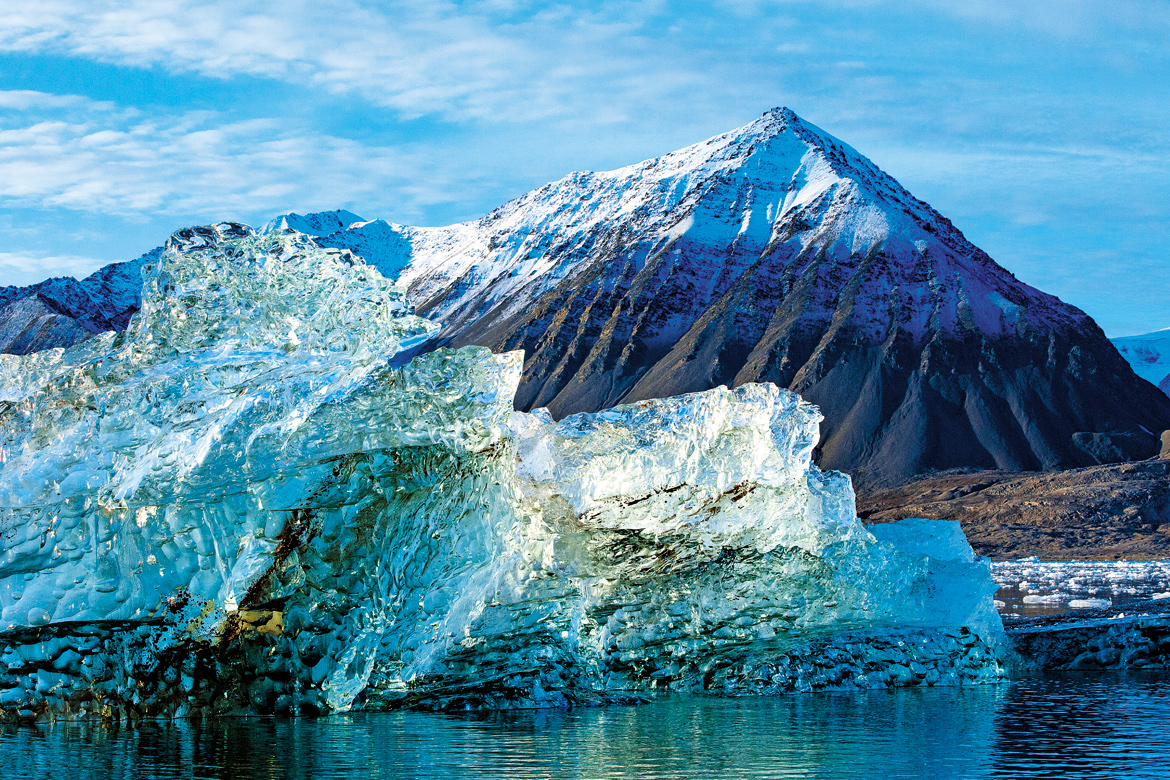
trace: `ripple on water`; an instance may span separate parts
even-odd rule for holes
[[[643,706],[585,710],[476,713],[359,713],[311,720],[247,719],[185,724],[148,724],[136,729],[113,729],[75,724],[0,729],[0,778],[66,780],[196,778],[460,778],[810,778],[1165,778],[1170,764],[1170,745],[1161,735],[1170,715],[1170,674],[1037,675],[1003,685],[803,695],[757,699],[728,699],[672,695]]]

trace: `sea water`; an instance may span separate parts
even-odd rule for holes
[[[992,563],[992,577],[1000,587],[995,596],[1000,612],[1006,615],[1034,617],[1090,608],[1106,608],[1151,599],[1170,598],[1170,561],[1042,561],[1030,558]]]
[[[7,726],[0,731],[0,777],[7,779],[91,780],[149,778],[438,778],[883,778],[1150,778],[1170,776],[1170,742],[1163,727],[1170,719],[1170,675],[1163,673],[1034,675],[998,685],[813,694],[736,699],[674,694],[661,696],[644,705],[606,708],[467,713],[352,713],[314,719],[225,719],[196,722],[146,723],[131,729],[67,723],[38,727]]]

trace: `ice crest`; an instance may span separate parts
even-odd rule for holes
[[[818,436],[819,411],[795,394],[769,385],[748,384],[733,390],[721,387],[711,391],[621,406],[594,414],[577,414],[553,425],[547,414],[527,421],[521,413],[514,414],[514,433],[520,457],[518,473],[529,493],[561,496],[570,503],[580,523],[589,528],[635,530],[656,535],[686,532],[711,549],[748,546],[763,553],[782,545],[816,552],[825,545],[863,532],[856,520],[850,491],[836,491],[838,500],[824,506],[808,487],[833,479],[812,468],[810,458]]]
[[[351,708],[553,706],[626,700],[651,687],[753,694],[817,688],[972,682],[999,677],[991,581],[986,564],[967,555],[941,559],[898,538],[879,542],[856,519],[849,478],[811,465],[820,413],[793,393],[766,384],[715,390],[554,420],[545,412],[512,412],[523,356],[472,348],[416,352],[437,327],[411,312],[401,291],[349,251],[323,248],[311,237],[286,228],[259,235],[245,226],[226,223],[177,232],[156,262],[145,267],[144,303],[127,332],[28,357],[0,356],[2,449],[0,453],[0,661],[0,715],[129,717],[220,713],[337,711]]]

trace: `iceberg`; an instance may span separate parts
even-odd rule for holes
[[[106,333],[74,347],[0,359],[0,717],[21,719],[173,717],[263,713],[324,713],[352,709],[570,706],[635,701],[658,689],[742,695],[833,688],[976,683],[1003,677],[1003,638],[988,564],[973,555],[957,525],[918,520],[867,529],[856,517],[849,478],[811,464],[821,414],[795,394],[768,384],[724,388],[553,420],[546,411],[512,411],[523,356],[479,348],[433,349],[437,325],[413,313],[403,291],[350,251],[321,247],[312,237],[284,227],[260,234],[235,222],[178,231],[144,271],[143,307],[123,334]]]

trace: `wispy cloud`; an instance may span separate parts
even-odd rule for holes
[[[962,19],[1049,34],[1058,38],[1102,41],[1103,28],[1113,31],[1136,30],[1148,31],[1170,27],[1170,7],[1164,3],[1139,0],[1113,0],[1107,4],[1092,0],[970,0],[958,4],[949,0],[917,0],[919,6]]]
[[[84,277],[105,263],[97,258],[73,255],[59,255],[27,253],[0,252],[0,286],[26,286],[55,276],[65,276]]]
[[[115,107],[113,103],[93,101],[81,96],[73,95],[60,95],[31,90],[0,90],[0,109],[27,111],[41,109],[84,108],[92,108],[104,111],[113,111]]]
[[[274,211],[290,204],[330,204],[383,201],[399,194],[399,211],[409,212],[437,199],[449,198],[453,177],[465,181],[476,172],[407,148],[371,145],[329,135],[288,128],[276,118],[229,121],[211,111],[158,116],[129,110],[75,96],[0,91],[0,202],[124,216],[167,213],[216,219]]]
[[[351,94],[410,115],[433,113],[462,118],[536,118],[571,112],[572,98],[602,80],[636,72],[645,63],[635,54],[643,20],[654,14],[657,3],[603,3],[588,11],[555,7],[523,8],[531,4],[487,2],[457,3],[432,0],[401,2],[385,7],[347,0],[328,3],[292,0],[274,10],[270,3],[169,0],[101,1],[45,0],[8,9],[0,17],[0,49],[12,52],[46,52],[137,67],[158,67],[226,79],[241,75],[277,79],[338,93]]]

